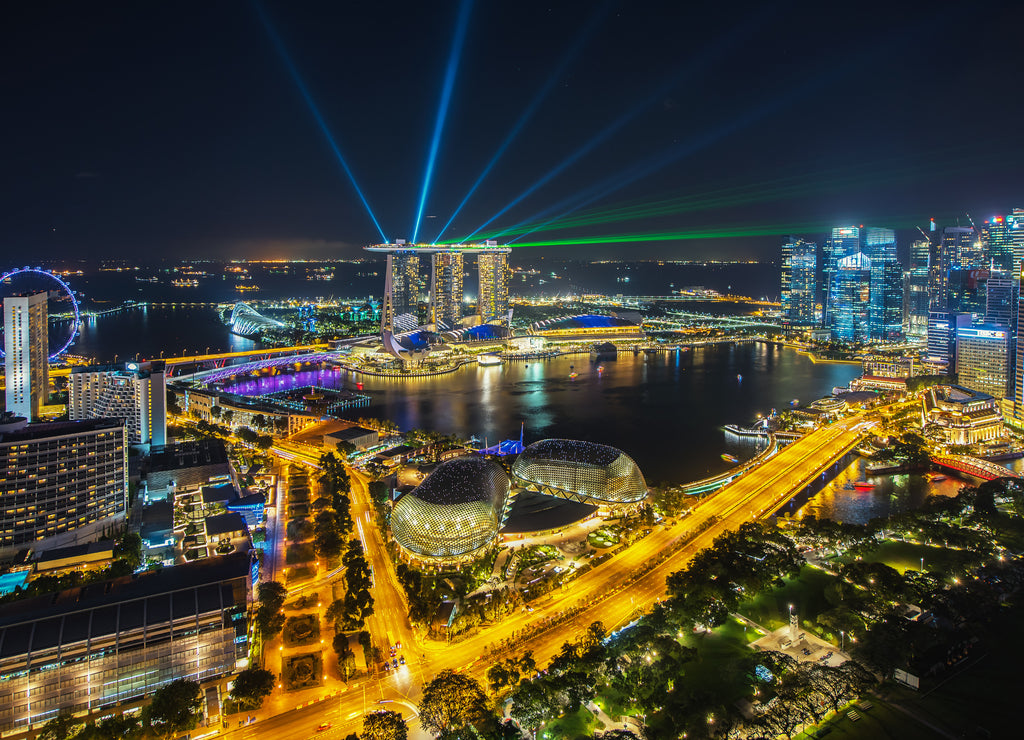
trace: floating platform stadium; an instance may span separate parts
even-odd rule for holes
[[[397,499],[391,514],[391,532],[406,558],[433,565],[470,560],[497,540],[500,532],[517,533],[546,531],[567,526],[594,513],[599,507],[620,508],[634,505],[646,499],[649,490],[640,470],[629,456],[614,447],[577,440],[547,439],[527,446],[513,463],[510,475],[497,462],[485,457],[467,456],[444,462],[416,488]]]

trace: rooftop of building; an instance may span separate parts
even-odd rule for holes
[[[606,445],[580,440],[554,439],[546,439],[528,445],[522,453],[523,458],[536,458],[603,466],[609,465],[613,462],[623,453],[619,450]]]
[[[252,493],[232,501],[228,505],[228,509],[235,509],[240,508],[265,506],[266,502],[266,496],[261,493]]]
[[[91,584],[20,600],[0,605],[0,628],[49,618],[150,597],[164,596],[172,592],[201,587],[250,576],[250,556],[246,553],[234,553],[228,555]],[[214,596],[219,596],[214,588]]]
[[[533,323],[530,328],[535,331],[549,331],[583,329],[614,328],[629,328],[639,326],[638,322],[632,317],[626,317],[614,315],[606,315],[587,314],[583,315],[564,316]]]
[[[438,466],[410,495],[425,502],[437,505],[452,505],[478,501],[493,504],[499,499],[503,500],[509,484],[509,480],[503,468],[495,462],[486,458],[475,456],[466,456],[447,461]]]
[[[201,495],[203,503],[208,505],[213,504],[230,502],[238,498],[238,494],[233,484],[229,482],[213,485],[206,485],[201,488]]]
[[[156,534],[164,535],[173,529],[173,503],[169,501],[154,501],[143,508],[140,534],[144,539]]]
[[[324,435],[325,438],[343,441],[349,441],[360,438],[367,435],[374,434],[374,430],[367,429],[359,426],[355,426],[336,430]]]
[[[91,556],[100,556],[105,555],[112,558],[115,545],[115,540],[101,540],[96,542],[47,550],[42,552],[36,561],[42,566],[53,561],[79,557],[84,558]]]
[[[150,361],[100,364],[87,366],[76,366],[71,369],[71,375],[90,373],[117,373],[135,375],[141,377],[147,377],[154,372],[164,372],[165,364],[163,360]]]
[[[994,397],[988,394],[957,385],[939,385],[932,388],[937,398],[948,403],[963,404],[978,402],[994,401]]]
[[[87,433],[101,430],[123,428],[124,424],[123,420],[108,418],[98,418],[75,421],[64,421],[31,423],[24,427],[13,431],[0,432],[0,444],[11,444],[55,437]]]
[[[194,440],[161,446],[153,447],[148,462],[147,469],[152,472],[161,472],[210,465],[228,464],[227,451],[223,441],[215,439],[205,439],[203,440]]]
[[[206,517],[204,521],[206,531],[208,536],[228,534],[246,530],[246,525],[244,519],[240,513],[232,512],[227,513],[214,516]]]

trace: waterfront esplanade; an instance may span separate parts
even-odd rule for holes
[[[462,315],[464,271],[463,264],[465,254],[476,254],[479,277],[479,290],[476,315],[471,323],[479,324],[504,320],[508,310],[508,258],[511,248],[489,241],[482,244],[459,244],[445,245],[411,244],[399,241],[365,247],[365,251],[387,254],[384,299],[381,318],[381,334],[407,331],[417,326],[416,311],[419,295],[419,255],[431,255],[430,297],[428,322],[437,331],[454,330],[466,324]]]

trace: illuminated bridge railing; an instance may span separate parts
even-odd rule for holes
[[[751,469],[762,463],[778,451],[778,443],[773,433],[769,437],[769,443],[766,449],[745,463],[720,474],[679,486],[685,495],[699,495],[719,490]]]
[[[200,379],[205,383],[212,383],[227,379],[232,377],[275,367],[281,367],[298,363],[315,363],[339,360],[343,354],[339,352],[316,352],[306,354],[275,357],[234,365],[228,366],[214,370],[196,373],[193,377]]]
[[[993,480],[1006,477],[1019,478],[1017,473],[999,464],[971,456],[963,455],[934,455],[930,457],[931,462],[939,466],[965,473],[984,480]]]

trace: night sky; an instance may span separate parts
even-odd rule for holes
[[[979,220],[1024,204],[1021,142],[1024,3],[795,3],[763,4],[667,2],[477,2],[472,7],[419,230],[420,242],[433,240],[518,121],[522,128],[443,236],[465,238],[539,182],[543,183],[479,233],[490,234],[522,222],[663,204],[656,215],[529,233],[519,243],[651,233],[705,237],[604,245],[526,247],[523,254],[572,257],[776,258],[780,235],[793,231],[815,237],[828,224],[846,222],[898,227],[909,237],[912,224]],[[75,256],[355,257],[381,237],[336,157],[283,54],[289,59],[389,239],[411,238],[461,3],[426,0],[419,2],[304,2],[26,3],[7,9],[0,32],[3,84],[0,256],[6,265]]]

